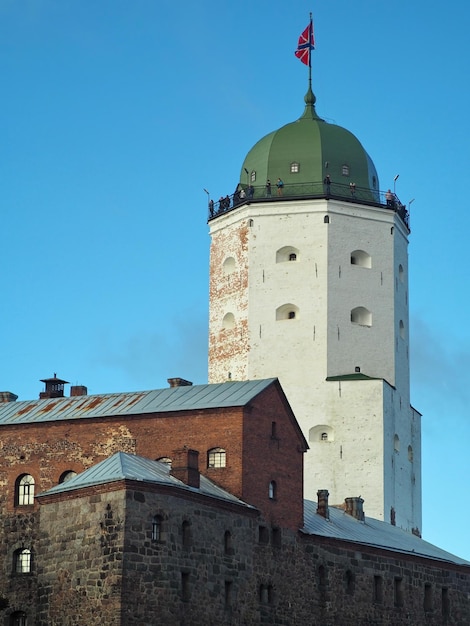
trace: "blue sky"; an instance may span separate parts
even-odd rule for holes
[[[258,138],[301,116],[307,84],[306,68],[293,55],[298,37],[313,11],[316,41],[313,63],[313,85],[319,115],[354,132],[374,160],[383,190],[391,186],[397,173],[396,192],[404,204],[411,200],[410,273],[412,404],[423,413],[423,532],[426,539],[470,560],[468,478],[470,474],[469,375],[470,368],[469,281],[465,250],[470,229],[469,184],[470,87],[461,72],[469,57],[467,47],[470,6],[465,1],[426,3],[422,0],[378,2],[339,0],[314,4],[299,0],[241,0],[237,2],[153,0],[1,0],[0,5],[0,72],[3,90],[0,102],[0,202],[2,221],[0,264],[2,279],[0,389],[15,392],[22,400],[36,398],[43,386],[38,380],[56,374],[72,383],[88,385],[89,394],[165,387],[167,377],[181,376],[197,383],[207,382],[208,236],[205,187],[214,198],[233,192],[244,157]]]

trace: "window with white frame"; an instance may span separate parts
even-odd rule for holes
[[[31,551],[28,549],[20,549],[15,552],[14,559],[14,569],[17,574],[26,574],[31,572],[31,561],[32,563],[31,555]]]
[[[34,494],[35,482],[33,477],[28,474],[24,474],[17,479],[15,498],[17,506],[21,506],[32,505],[34,502]]]
[[[208,458],[208,468],[221,468],[226,466],[226,451],[222,448],[218,447],[209,450],[207,460]]]

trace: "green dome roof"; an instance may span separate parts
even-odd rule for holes
[[[245,187],[250,180],[255,187],[264,187],[268,178],[274,186],[279,176],[287,187],[295,186],[297,190],[295,195],[305,195],[297,191],[305,185],[315,183],[320,184],[329,173],[332,184],[349,186],[352,182],[359,188],[372,191],[374,196],[378,197],[379,183],[375,166],[358,139],[346,129],[326,122],[318,116],[315,110],[315,97],[310,87],[305,97],[306,106],[303,115],[296,121],[288,124],[262,138],[248,153],[241,168],[240,183]]]

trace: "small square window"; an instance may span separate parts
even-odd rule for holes
[[[342,175],[345,176],[349,176],[350,172],[350,169],[348,165],[344,164],[342,167]]]
[[[293,162],[292,164],[291,162],[290,171],[292,173],[299,173],[300,169],[300,164],[297,162]]]

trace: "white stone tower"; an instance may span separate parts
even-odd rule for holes
[[[212,206],[209,220],[211,239],[210,282],[209,382],[278,377],[311,448],[305,458],[305,497],[314,500],[318,489],[329,489],[331,503],[342,503],[346,497],[363,496],[366,514],[416,532],[421,530],[421,468],[420,415],[410,405],[408,313],[408,214],[393,194],[380,192],[376,168],[358,140],[345,129],[327,123],[316,115],[314,94],[308,89],[304,116],[261,139],[249,152],[241,168],[240,182],[232,200]]]

